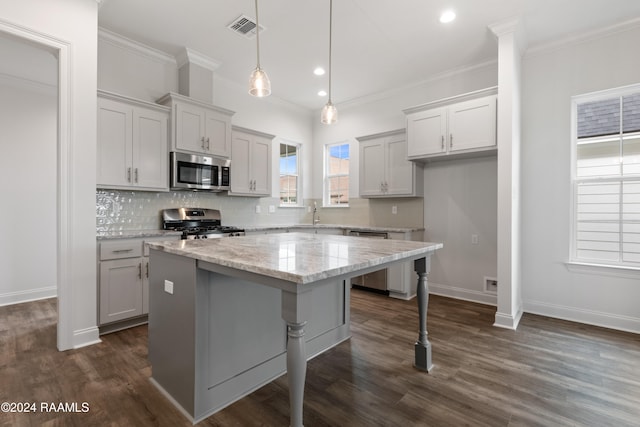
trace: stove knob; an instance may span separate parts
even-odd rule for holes
[[[202,239],[206,239],[209,237],[206,235],[202,235],[201,237]]]

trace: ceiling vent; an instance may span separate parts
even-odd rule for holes
[[[231,31],[248,39],[253,39],[256,35],[256,23],[254,18],[251,18],[245,15],[241,15],[226,27],[231,30]],[[260,27],[259,32],[264,32],[265,28],[262,24]]]

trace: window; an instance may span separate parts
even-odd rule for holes
[[[349,143],[326,144],[325,155],[325,171],[324,194],[324,206],[348,206],[349,200]]]
[[[640,85],[591,95],[573,97],[573,135],[574,149],[573,192],[574,204],[572,260],[580,262],[616,266],[640,268]]]
[[[280,145],[280,160],[279,164],[280,174],[280,206],[299,206],[299,198],[301,181],[299,173],[300,169],[300,146],[282,143]]]

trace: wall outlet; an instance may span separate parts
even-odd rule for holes
[[[256,214],[260,214],[261,212],[261,207],[260,205],[256,205],[255,208],[255,212]]]
[[[166,293],[173,294],[173,290],[174,284],[172,281],[166,280],[164,282],[164,289]]]
[[[393,206],[392,207],[392,214],[397,214],[398,210],[397,212],[397,206],[395,205]]]
[[[269,213],[275,213],[275,206],[273,205],[269,205]]]
[[[496,294],[498,289],[498,282],[496,278],[488,277],[484,277],[484,284],[485,282],[484,290],[487,294],[488,293]]]
[[[477,245],[478,243],[478,235],[476,234],[472,234],[471,237],[471,243]]]

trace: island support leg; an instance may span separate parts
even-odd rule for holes
[[[307,357],[305,347],[305,333],[304,328],[307,322],[307,318],[311,305],[311,292],[297,293],[282,291],[282,317],[287,323],[288,328],[287,353],[287,373],[289,389],[290,407],[290,427],[303,427],[303,409],[304,389],[306,377]]]
[[[304,388],[306,376],[306,355],[304,333],[305,322],[298,324],[288,324],[287,361],[287,370],[290,400],[290,425],[293,427],[303,426],[303,406]]]
[[[430,257],[418,259],[414,263],[415,270],[418,275],[417,292],[417,296],[419,316],[419,335],[418,340],[415,344],[415,368],[429,372],[433,367],[431,349],[431,345],[428,339],[427,327],[428,291],[427,275],[430,265]]]

